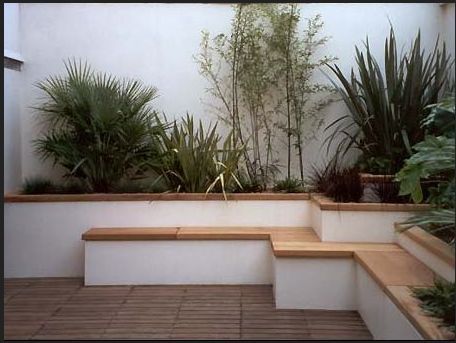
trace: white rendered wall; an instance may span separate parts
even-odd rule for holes
[[[441,23],[442,27],[441,32],[442,30],[442,37],[445,41],[447,45],[449,52],[455,57],[455,32],[456,28],[455,19],[455,3],[449,3],[441,5],[443,15],[443,19]]]
[[[397,243],[402,246],[406,250],[422,262],[437,274],[447,280],[454,282],[455,280],[455,270],[454,266],[451,266],[428,250],[424,248],[413,240],[403,234],[396,235]]]
[[[320,215],[321,217],[320,227],[321,235],[320,237],[322,241],[345,242],[364,242],[391,243],[395,241],[395,236],[394,223],[403,221],[410,216],[410,213],[404,212],[372,211],[335,211],[323,210]]]
[[[231,226],[278,226],[299,227],[310,226],[310,201],[157,201],[153,202],[137,201],[133,202],[89,202],[45,203],[4,203],[4,277],[27,277],[82,276],[84,272],[84,246],[80,235],[91,227],[151,227],[206,226],[216,227]]]
[[[355,263],[352,258],[296,258],[274,257],[274,291],[276,308],[281,309],[316,309],[339,310],[356,310]]]
[[[21,73],[15,70],[4,68],[4,160],[4,191],[6,192],[15,190],[20,186],[22,178],[21,163],[21,131],[20,124],[21,120],[20,103],[21,77]],[[19,20],[20,16],[19,9],[19,4],[9,3],[11,4],[4,4],[4,49],[6,54],[10,55],[19,55],[20,51]]]
[[[214,241],[203,241],[180,240],[176,241],[155,241],[85,242],[85,285],[172,284],[272,284],[272,255],[269,241],[262,240]]]
[[[206,29],[215,34],[222,32],[228,33],[233,13],[229,4],[81,4],[72,3],[50,4],[27,3],[20,5],[22,51],[25,61],[22,84],[23,100],[21,108],[22,128],[22,151],[23,177],[39,174],[52,175],[50,165],[41,163],[35,154],[30,143],[40,131],[29,107],[37,102],[40,94],[32,84],[50,75],[61,73],[64,69],[62,60],[73,57],[87,59],[94,68],[112,73],[122,77],[133,77],[158,87],[161,96],[156,102],[157,108],[167,114],[170,118],[183,116],[187,111],[207,121],[216,119],[201,101],[212,102],[205,93],[206,83],[199,73],[191,55],[198,54],[202,29]],[[348,73],[355,60],[354,45],[360,46],[368,34],[374,55],[382,54],[384,41],[389,31],[388,17],[395,27],[399,46],[410,42],[421,27],[423,47],[430,48],[442,27],[443,7],[432,3],[389,4],[385,3],[355,4],[314,4],[301,4],[302,19],[320,13],[325,23],[324,34],[332,37],[322,54],[330,54],[339,57],[338,63],[343,71]],[[307,143],[303,152],[305,165],[319,161],[324,154],[321,145],[323,135],[322,130],[317,133],[318,140]],[[329,121],[344,113],[345,109],[338,102],[323,112]],[[57,170],[53,170],[55,176],[61,175]],[[280,144],[274,146],[281,151]]]
[[[397,307],[388,297],[378,285],[360,265],[356,263],[356,293],[357,309],[374,338],[378,340],[422,340],[422,337],[404,315],[400,311]]]

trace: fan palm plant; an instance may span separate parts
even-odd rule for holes
[[[437,102],[448,81],[449,72],[454,62],[447,52],[444,44],[440,50],[438,38],[432,53],[425,53],[421,47],[419,32],[409,51],[400,55],[397,50],[396,41],[393,29],[391,27],[389,38],[386,39],[384,49],[384,72],[371,52],[368,39],[365,44],[365,53],[356,47],[356,61],[358,69],[358,76],[352,70],[350,78],[346,78],[337,65],[329,66],[342,85],[334,84],[350,113],[332,122],[326,129],[334,132],[327,138],[328,148],[338,138],[342,138],[337,151],[343,155],[351,148],[358,148],[362,153],[359,166],[364,170],[389,174],[397,172],[401,167],[403,162],[411,153],[411,146],[424,139],[424,131],[420,126],[420,122],[429,112],[427,106]]]
[[[147,162],[159,156],[157,135],[162,125],[158,120],[156,114],[149,104],[156,96],[157,92],[156,88],[142,85],[139,81],[121,80],[104,73],[94,73],[87,63],[72,61],[65,63],[66,75],[47,78],[36,86],[46,94],[45,100],[35,107],[49,130],[35,142],[36,149],[44,159],[52,158],[54,163],[62,166],[66,171],[65,176],[78,178],[85,182],[93,192],[109,192],[124,177],[130,178],[139,177],[145,172]]]

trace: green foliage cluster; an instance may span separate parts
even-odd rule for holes
[[[44,135],[35,142],[37,150],[44,159],[50,158],[65,169],[67,177],[75,177],[83,181],[92,192],[111,192],[116,183],[126,176],[130,178],[143,176],[148,161],[155,159],[158,155],[155,132],[161,130],[161,126],[156,119],[156,113],[148,105],[156,96],[156,88],[146,87],[137,81],[120,80],[106,74],[93,72],[89,66],[81,62],[71,61],[65,64],[67,76],[50,77],[37,85],[48,97],[36,108],[48,129]]]
[[[306,191],[305,185],[304,184],[300,179],[292,178],[285,178],[287,179],[280,180],[276,182],[273,188],[273,190],[278,192],[293,193],[301,193]]]
[[[237,187],[243,188],[236,176],[239,159],[244,149],[233,147],[231,132],[224,140],[221,148],[218,147],[222,137],[216,133],[217,125],[210,127],[205,132],[202,121],[195,127],[193,118],[188,115],[180,125],[174,124],[168,135],[164,134],[161,141],[163,154],[161,164],[159,168],[160,173],[165,179],[169,189],[186,192],[209,192],[213,190],[220,192],[231,191]]]
[[[406,160],[404,166],[397,174],[397,178],[401,183],[400,194],[405,195],[410,194],[413,200],[418,203],[423,201],[422,181],[434,178],[438,182],[436,187],[430,187],[430,195],[426,200],[432,204],[432,210],[419,215],[415,215],[402,225],[403,230],[417,224],[430,232],[440,236],[454,245],[455,241],[455,183],[455,135],[454,130],[456,122],[455,111],[455,95],[451,94],[438,103],[431,106],[431,112],[422,122],[422,126],[429,131],[424,140],[413,146],[414,154]]]
[[[422,309],[431,316],[441,319],[444,326],[448,327],[451,331],[455,332],[455,305],[456,287],[454,282],[447,282],[443,280],[436,280],[436,281],[433,287],[417,288],[413,288],[413,295],[420,300]]]
[[[439,102],[441,92],[448,86],[450,71],[454,62],[446,50],[444,43],[441,49],[437,40],[434,49],[429,54],[422,50],[420,32],[416,37],[408,52],[399,55],[393,30],[391,29],[389,37],[385,40],[383,70],[375,57],[371,53],[369,41],[366,40],[364,53],[356,47],[357,74],[352,70],[350,77],[345,77],[337,65],[329,66],[343,86],[340,86],[333,82],[350,113],[332,122],[326,129],[334,131],[327,139],[328,147],[334,142],[338,143],[337,151],[343,155],[353,147],[362,153],[358,163],[362,170],[382,174],[394,174],[401,168],[404,160],[412,154],[411,147],[424,139],[424,131],[419,122],[429,113],[429,105]]]
[[[79,179],[81,186],[58,186],[47,180],[38,179],[25,181],[23,192],[28,194],[39,193],[83,192],[150,192],[170,190],[188,192],[203,192],[232,190],[237,187],[242,188],[236,178],[238,162],[244,148],[233,145],[231,133],[219,148],[221,138],[216,131],[216,125],[205,132],[201,121],[198,127],[194,127],[193,118],[189,115],[180,123],[168,123],[160,119],[155,111],[150,107],[150,102],[156,97],[156,88],[146,87],[137,81],[119,80],[109,75],[93,72],[89,66],[80,62],[71,61],[65,64],[67,75],[63,77],[50,77],[37,85],[48,96],[36,108],[47,126],[47,132],[35,142],[37,151],[45,159],[50,158],[66,170],[65,178]]]

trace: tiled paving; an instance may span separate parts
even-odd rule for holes
[[[82,279],[64,278],[46,278],[42,279],[5,279],[4,308],[4,339],[52,339],[56,340],[75,339],[288,339],[373,339],[357,311],[289,310],[275,310],[272,287],[268,285],[190,286],[186,285],[170,286],[99,286],[84,287]]]

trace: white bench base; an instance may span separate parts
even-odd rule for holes
[[[165,240],[161,241],[85,241],[85,285],[125,285],[134,284],[138,285],[157,284],[271,284],[273,279],[272,272],[272,255],[269,241],[253,240],[231,241],[218,241]]]

